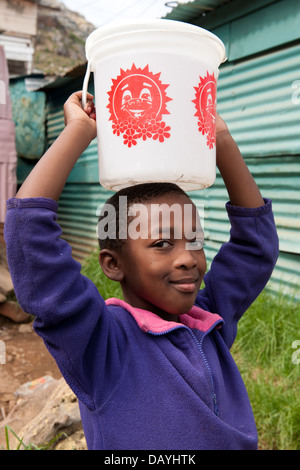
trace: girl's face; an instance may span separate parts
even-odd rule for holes
[[[203,249],[204,240],[197,209],[190,199],[186,195],[171,194],[167,197],[158,198],[152,203],[142,205],[148,209],[138,213],[138,219],[132,219],[135,229],[138,220],[140,232],[140,237],[136,239],[130,238],[130,223],[129,227],[129,235],[122,247],[120,257],[124,276],[121,282],[125,301],[134,307],[152,311],[167,320],[176,321],[178,315],[188,312],[192,307],[194,303],[206,270],[206,261]],[[169,217],[158,217],[158,207],[164,204],[169,208],[175,203],[177,212],[168,211]],[[188,221],[184,214],[188,214],[191,216]]]

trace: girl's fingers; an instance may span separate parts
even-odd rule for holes
[[[89,114],[94,110],[94,102],[90,100],[86,103],[86,104],[84,108],[84,111]]]
[[[96,120],[96,109],[94,108],[89,115],[90,118],[94,120]]]
[[[83,91],[77,91],[72,94],[67,101],[74,102],[75,103],[81,104],[82,100]],[[92,102],[94,98],[94,96],[88,92],[87,93],[86,98],[87,96],[87,102]]]

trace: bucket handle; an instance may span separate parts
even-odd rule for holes
[[[82,96],[82,107],[84,108],[87,102],[87,92],[90,75],[91,69],[91,65],[89,61],[88,63],[83,83]]]

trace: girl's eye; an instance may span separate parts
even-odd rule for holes
[[[171,246],[171,242],[167,240],[161,240],[157,242],[154,245],[155,248],[166,248],[170,246]]]

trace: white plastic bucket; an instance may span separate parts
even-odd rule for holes
[[[99,167],[99,180],[101,185],[107,189],[116,191],[124,187],[140,183],[166,181],[176,183],[186,191],[198,190],[214,184],[216,173],[215,118],[216,108],[216,94],[219,65],[226,60],[224,43],[213,34],[199,27],[181,22],[161,19],[161,20],[123,22],[102,27],[94,31],[87,39],[86,44],[87,70],[83,86],[83,106],[85,102],[90,73],[94,72],[95,97],[97,124]]]

